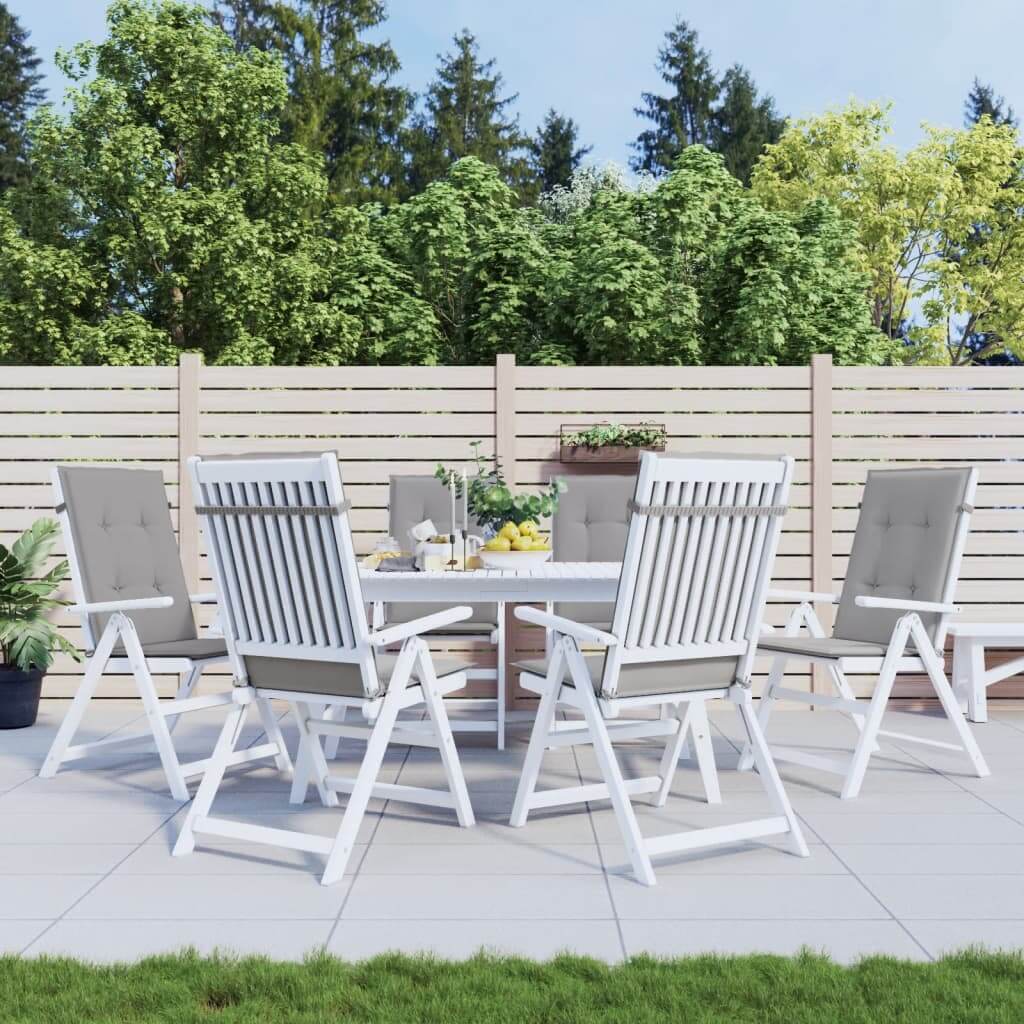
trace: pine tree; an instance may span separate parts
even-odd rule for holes
[[[723,77],[721,84],[722,100],[715,110],[711,148],[723,155],[726,168],[745,184],[749,184],[750,174],[765,145],[779,141],[786,121],[777,114],[773,98],[769,96],[759,97],[754,83],[748,71],[738,64],[730,68]]]
[[[518,93],[503,97],[504,81],[493,59],[481,63],[476,38],[467,28],[453,38],[455,51],[438,57],[441,65],[425,96],[425,110],[418,113],[407,136],[409,158],[407,179],[409,194],[415,194],[445,174],[452,163],[466,156],[474,156],[498,168],[503,179],[510,185],[521,187],[528,181],[529,169],[523,153],[529,143],[520,132],[518,117],[508,115],[507,110],[518,99]]]
[[[964,105],[964,122],[966,127],[976,124],[987,114],[995,124],[1007,124],[1016,127],[1018,122],[1012,107],[1007,105],[1004,97],[995,95],[993,86],[981,83],[976,76]]]
[[[699,46],[697,33],[684,20],[679,20],[666,35],[666,43],[659,51],[656,67],[665,83],[673,88],[670,96],[642,93],[643,107],[634,108],[636,114],[653,122],[653,127],[642,132],[632,145],[638,155],[631,160],[632,169],[656,173],[669,171],[674,160],[685,147],[695,144],[710,145],[713,136],[714,106],[720,91],[720,86],[711,65],[710,53]]]
[[[37,70],[41,62],[28,42],[28,34],[4,3],[0,1],[0,193],[25,177],[27,153],[25,127],[30,111],[44,99],[45,91],[39,84],[43,77]]]
[[[556,186],[567,186],[583,158],[593,150],[591,146],[578,146],[578,127],[573,119],[558,113],[552,108],[546,114],[543,124],[539,126],[535,138],[530,142],[531,162],[538,192],[549,192]]]
[[[294,4],[261,0],[221,0],[218,19],[241,49],[250,46],[279,52],[285,64],[291,97],[282,117],[282,137],[324,156],[331,194],[352,202],[393,200],[403,168],[400,140],[412,98],[408,90],[392,82],[401,65],[389,42],[369,43],[363,36],[383,23],[386,15],[383,0],[295,0]]]

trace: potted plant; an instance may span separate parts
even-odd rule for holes
[[[51,519],[39,519],[8,549],[0,543],[0,729],[29,727],[36,721],[43,677],[51,663],[55,650],[60,650],[81,661],[81,656],[75,647],[61,635],[47,617],[52,610],[69,603],[52,595],[68,575],[68,562],[63,560],[41,576],[41,570],[59,535],[59,524]]]
[[[507,522],[519,523],[523,521],[550,517],[557,507],[559,495],[567,489],[563,481],[555,479],[539,494],[512,493],[504,478],[496,458],[488,459],[480,454],[480,440],[471,443],[473,449],[474,475],[466,477],[467,502],[469,511],[488,537],[495,536]],[[457,497],[461,499],[463,492],[463,474],[438,464],[434,475],[448,486],[453,486]]]
[[[587,425],[566,424],[562,426],[560,433],[560,461],[573,463],[581,462],[625,463],[636,462],[642,450],[665,451],[667,436],[666,427],[662,424],[644,422],[633,424],[621,424],[603,423]]]

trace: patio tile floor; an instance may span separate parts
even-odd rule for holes
[[[968,774],[965,759],[887,739],[868,773],[862,799],[840,803],[836,777],[781,765],[793,804],[804,822],[812,857],[796,859],[774,842],[685,854],[655,862],[659,886],[644,889],[624,869],[625,853],[608,804],[534,815],[523,830],[506,825],[529,726],[516,723],[506,752],[492,750],[483,736],[458,738],[478,827],[460,830],[447,812],[376,802],[368,814],[345,881],[327,890],[319,885],[319,857],[228,840],[206,841],[190,858],[169,857],[184,808],[168,796],[155,756],[143,744],[88,759],[45,781],[34,775],[68,702],[46,701],[35,729],[0,734],[0,952],[66,953],[94,960],[121,960],[187,946],[295,958],[319,948],[354,959],[393,949],[464,958],[482,947],[543,958],[567,949],[613,961],[634,954],[822,950],[845,962],[875,952],[923,960],[969,944],[1024,948],[1024,714],[995,710],[974,730],[995,774],[981,781]],[[713,713],[724,803],[714,808],[704,804],[698,774],[684,762],[665,808],[635,805],[647,834],[734,821],[767,808],[756,777],[734,772],[738,738],[736,716],[724,707]],[[270,768],[252,766],[229,775],[216,810],[272,825],[333,833],[339,813],[311,803],[289,808],[287,783]],[[825,750],[849,749],[852,730],[822,712],[776,712],[771,737]],[[394,748],[385,762],[384,778],[416,785],[440,785],[443,775],[430,752]],[[141,728],[144,722],[137,702],[111,701],[97,703],[86,721],[90,739]],[[540,785],[576,784],[597,777],[591,750],[549,754]],[[184,720],[175,737],[180,750],[199,756],[209,751],[220,723],[217,710]],[[894,712],[886,726],[945,738],[946,726],[935,716]],[[638,743],[621,747],[624,768],[634,775],[656,770],[658,750]]]

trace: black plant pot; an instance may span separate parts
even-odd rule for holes
[[[39,670],[25,671],[8,667],[0,667],[0,729],[9,729],[29,727],[35,723],[37,717],[44,672]]]

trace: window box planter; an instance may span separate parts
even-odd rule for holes
[[[588,463],[611,464],[626,464],[638,462],[643,451],[664,451],[666,447],[666,429],[664,424],[646,423],[634,423],[618,425],[623,433],[640,432],[656,435],[654,439],[645,444],[617,443],[588,444],[584,443],[569,443],[569,438],[600,427],[613,427],[609,422],[593,424],[563,424],[560,429],[560,462],[569,464]]]

